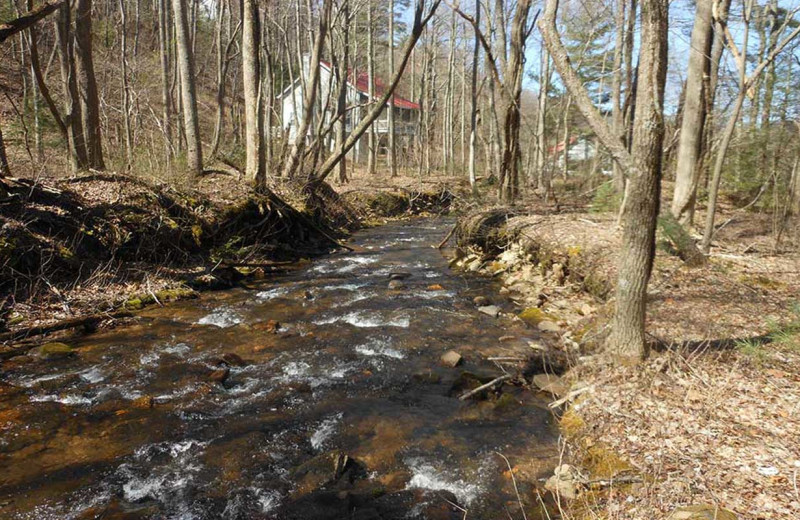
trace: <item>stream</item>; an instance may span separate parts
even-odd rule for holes
[[[0,367],[0,519],[336,519],[465,518],[475,519],[524,518],[504,456],[510,461],[529,518],[536,518],[537,500],[533,485],[557,464],[557,431],[545,397],[517,386],[504,385],[500,398],[458,401],[465,389],[502,374],[501,368],[485,359],[492,356],[526,356],[538,333],[507,317],[491,317],[478,311],[472,299],[482,294],[510,313],[513,304],[499,300],[493,281],[449,270],[445,255],[435,247],[453,224],[450,219],[421,219],[360,231],[351,240],[357,251],[336,253],[243,288],[203,294],[203,298],[144,309],[138,323],[69,340],[78,354],[59,360],[11,359]],[[439,356],[453,348],[465,358],[460,367],[443,366]],[[408,273],[400,288],[388,288],[391,273]]]

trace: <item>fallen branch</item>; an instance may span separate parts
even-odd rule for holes
[[[116,319],[130,317],[134,315],[127,311],[121,311],[111,314],[97,314],[89,316],[77,318],[71,318],[47,325],[41,325],[4,333],[0,334],[0,342],[12,341],[25,338],[47,334],[58,331],[81,327],[92,329],[101,321],[107,319]],[[0,359],[4,359],[18,355],[19,348],[8,351],[0,352]],[[23,351],[30,347],[22,347]]]
[[[548,405],[550,409],[556,408],[562,405],[580,395],[594,389],[594,385],[590,385],[585,387],[584,387],[571,391],[566,395],[560,399],[553,402]]]
[[[477,394],[483,391],[492,387],[498,383],[503,382],[512,378],[514,376],[511,374],[505,374],[505,375],[498,377],[493,380],[470,391],[465,393],[459,397],[459,401],[464,401]]]
[[[40,6],[17,18],[4,23],[0,24],[0,43],[2,43],[7,39],[16,34],[32,26],[41,19],[58,9],[64,4],[63,0],[55,2],[45,3]]]
[[[442,241],[438,244],[437,249],[442,249],[445,245],[448,242],[455,232],[457,228],[458,224],[455,224],[448,233]]]

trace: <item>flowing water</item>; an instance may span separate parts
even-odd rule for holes
[[[530,516],[537,503],[531,484],[552,469],[556,433],[542,396],[506,384],[502,398],[462,402],[456,398],[476,378],[490,378],[503,373],[485,357],[526,354],[534,334],[516,321],[481,314],[471,301],[476,295],[494,295],[491,281],[449,271],[446,258],[435,247],[452,223],[447,220],[418,220],[359,232],[353,239],[358,251],[331,255],[250,287],[206,294],[201,299],[147,309],[137,324],[86,336],[72,342],[79,354],[66,359],[45,361],[11,359],[0,371],[0,518],[41,519],[88,518],[218,519],[283,518],[462,518],[466,509],[470,519],[522,517],[503,454],[514,465],[522,499]],[[455,369],[440,365],[439,356],[450,348],[460,351],[466,362]],[[390,273],[410,273],[400,289],[387,288]]]

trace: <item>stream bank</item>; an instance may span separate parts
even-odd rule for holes
[[[256,194],[244,188],[241,179],[210,177],[201,179],[194,188],[177,189],[126,175],[95,173],[45,184],[26,179],[9,179],[10,195],[0,202],[0,335],[3,341],[23,338],[41,327],[90,317],[93,328],[110,314],[195,296],[197,291],[229,288],[245,280],[258,280],[296,265],[300,261],[341,249],[351,233],[383,218],[443,213],[448,212],[455,197],[443,187],[426,192],[410,190],[376,190],[356,196],[341,196],[325,183],[310,192],[296,187],[293,183],[278,183],[268,193]]]
[[[666,518],[700,520],[708,518],[789,520],[800,517],[800,500],[795,483],[800,465],[800,414],[797,407],[800,391],[800,304],[798,300],[798,257],[794,251],[770,251],[769,226],[738,225],[717,235],[714,252],[703,267],[691,266],[678,259],[665,237],[661,235],[649,291],[648,328],[653,350],[648,361],[640,367],[622,367],[602,357],[601,348],[613,308],[613,291],[620,236],[614,215],[582,212],[533,214],[501,208],[462,217],[457,232],[458,248],[452,265],[498,280],[501,292],[516,302],[516,316],[550,336],[549,347],[571,355],[573,366],[563,378],[540,381],[563,396],[559,425],[566,441],[565,462],[549,487],[559,491],[563,518]]]

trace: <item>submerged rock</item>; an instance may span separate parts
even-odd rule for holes
[[[29,351],[28,355],[35,358],[46,360],[50,360],[63,359],[69,357],[74,356],[76,352],[74,348],[66,344],[58,342],[52,342],[34,348]]]
[[[388,275],[390,280],[404,280],[409,278],[413,275],[412,274],[407,272],[392,272]]]
[[[401,289],[405,287],[404,283],[398,279],[392,279],[388,284],[388,289],[393,290],[397,290]]]
[[[731,511],[712,505],[693,505],[676,508],[667,520],[737,520],[737,516]]]
[[[463,359],[461,355],[457,351],[451,350],[444,353],[440,358],[440,362],[444,365],[452,368],[457,366],[462,363]]]
[[[224,353],[220,360],[225,364],[232,366],[241,367],[246,366],[248,363],[242,358],[237,354],[228,352],[230,353]]]
[[[230,369],[226,367],[212,371],[209,376],[209,379],[215,382],[222,383],[226,381],[230,374]]]
[[[478,307],[482,307],[491,305],[491,300],[485,296],[480,295],[473,298],[473,303]]]

